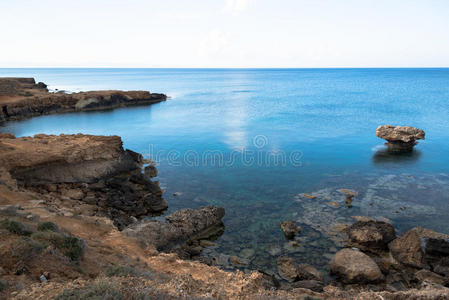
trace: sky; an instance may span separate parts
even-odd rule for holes
[[[449,0],[125,0],[79,0],[75,1],[53,0],[0,0],[0,67],[202,67],[257,68],[272,67],[287,68],[342,67],[449,67]]]

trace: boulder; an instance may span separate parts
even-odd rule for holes
[[[192,238],[202,239],[215,234],[218,232],[222,233],[223,228],[222,219],[225,213],[224,208],[220,207],[208,206],[195,209],[183,209],[175,212],[165,217],[165,222],[153,220],[143,220],[131,225],[123,231],[126,235],[137,239],[143,246],[153,246],[159,251],[169,251],[186,242]]]
[[[335,254],[330,263],[330,273],[338,276],[343,282],[350,283],[370,283],[382,281],[384,277],[376,263],[367,255],[357,250],[345,248]]]
[[[310,280],[321,281],[323,280],[323,276],[321,272],[319,271],[314,267],[308,264],[299,264],[297,267],[297,271],[298,279],[301,280]]]
[[[297,267],[297,265],[294,259],[290,257],[282,256],[280,257],[279,257],[277,261],[278,271],[279,275],[285,280],[289,282],[293,282],[298,280]]]
[[[416,144],[417,144],[416,140],[425,139],[425,134],[424,130],[408,126],[400,126],[384,125],[378,127],[376,131],[376,135],[380,138],[387,140],[388,150],[392,152],[404,152],[411,151]]]
[[[429,263],[437,263],[443,257],[447,256],[447,250],[449,235],[438,233],[431,230],[419,227],[415,227],[406,232],[400,237],[392,241],[389,245],[390,250],[396,260],[405,265],[417,268],[423,268],[429,265]]]
[[[296,222],[292,221],[284,221],[280,223],[280,226],[285,235],[287,239],[293,239],[302,229],[301,227],[296,225]]]
[[[368,250],[371,249],[387,249],[390,242],[396,238],[395,228],[390,224],[385,222],[375,221],[359,221],[351,225],[347,230],[348,235],[350,244],[355,247]]]
[[[292,257],[280,256],[277,261],[278,268],[278,272],[281,277],[289,282],[292,282],[300,280],[309,280],[322,281],[323,277],[322,273],[312,266],[307,264],[300,264],[298,265]]]

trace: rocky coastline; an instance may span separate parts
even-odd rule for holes
[[[140,154],[124,148],[120,136],[66,135],[39,135],[17,138],[9,133],[0,133],[0,298],[15,299],[82,299],[84,295],[106,291],[111,299],[386,299],[449,299],[449,236],[418,227],[397,236],[396,229],[388,222],[359,216],[355,223],[343,225],[338,238],[340,249],[329,259],[330,281],[324,279],[324,274],[309,264],[298,264],[293,257],[282,256],[277,259],[278,273],[269,275],[255,270],[245,273],[240,271],[228,272],[211,265],[200,254],[225,229],[222,222],[225,212],[224,208],[211,206],[176,211],[163,217],[147,218],[165,213],[169,204],[163,198],[163,191],[155,179],[157,168]],[[46,84],[35,83],[34,79],[2,78],[0,82],[0,121],[16,120],[44,114],[111,108],[130,105],[150,104],[166,100],[166,95],[142,92],[101,91],[70,94],[48,92]],[[293,244],[303,230],[295,221],[288,220],[280,224],[286,240]],[[347,189],[338,191],[349,208],[357,193]],[[304,195],[311,202],[318,202],[316,195]],[[229,257],[236,265],[243,258]]]
[[[120,91],[116,90],[96,91],[73,93],[67,93],[63,91],[55,92],[49,92],[47,85],[41,82],[36,83],[34,78],[0,78],[0,122],[15,120],[19,120],[35,116],[45,115],[59,113],[83,111],[102,110],[128,106],[147,105],[164,101],[168,98],[165,94],[152,93],[145,91]]]

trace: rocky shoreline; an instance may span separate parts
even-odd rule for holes
[[[8,133],[0,133],[0,297],[15,299],[69,299],[83,292],[92,293],[101,290],[124,298],[137,299],[150,295],[155,299],[191,299],[195,298],[224,299],[449,299],[449,236],[419,227],[410,230],[397,237],[396,230],[390,223],[359,216],[354,224],[346,224],[339,232],[338,242],[342,248],[329,258],[329,269],[333,276],[331,281],[324,280],[324,274],[309,264],[298,264],[293,257],[282,256],[277,259],[277,275],[255,271],[246,273],[224,271],[213,266],[200,255],[224,229],[222,220],[225,214],[224,208],[210,206],[176,211],[162,218],[150,219],[146,217],[162,214],[168,207],[158,182],[152,179],[158,174],[155,166],[140,154],[123,148],[121,138],[117,136],[67,135],[38,135],[18,138]],[[45,84],[29,79],[5,78],[0,80],[1,121],[15,120],[43,114],[110,108],[129,105],[157,103],[166,99],[165,95],[140,92],[103,91],[71,94],[61,93],[49,93]],[[280,223],[286,239],[293,243],[302,230],[293,220]],[[338,191],[343,195],[346,206],[350,206],[357,193],[347,189]],[[245,257],[225,257],[236,265]],[[317,196],[304,194],[308,201],[317,203]]]
[[[47,85],[41,82],[36,83],[34,78],[0,78],[0,122],[15,120],[19,120],[36,116],[58,113],[86,111],[110,109],[127,106],[146,105],[157,103],[166,100],[167,96],[163,94],[153,93],[146,91],[119,91],[115,90],[82,92],[76,93],[68,93],[61,91],[53,93],[48,91]]]

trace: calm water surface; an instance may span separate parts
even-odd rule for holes
[[[226,255],[237,255],[250,264],[243,268],[256,268],[275,273],[275,260],[278,255],[290,255],[303,262],[312,263],[325,271],[329,258],[339,245],[329,228],[334,224],[348,222],[351,216],[362,215],[388,218],[402,231],[418,225],[449,233],[449,69],[237,69],[0,69],[0,76],[31,76],[48,84],[51,89],[82,91],[98,89],[146,90],[165,93],[171,97],[168,101],[148,107],[125,108],[109,111],[44,116],[4,125],[0,130],[12,132],[19,136],[38,134],[83,133],[122,136],[125,147],[141,153],[158,161],[159,179],[170,207],[169,212],[181,208],[208,205],[220,205],[226,208],[225,232],[216,242],[216,246],[206,249],[203,254],[214,258],[225,268],[231,268]],[[419,143],[414,152],[407,155],[391,156],[386,153],[382,141],[375,136],[376,127],[382,124],[407,125],[424,128],[428,139]],[[286,241],[279,227],[279,222],[286,219],[296,220],[304,227],[296,246]],[[344,196],[337,191],[341,188],[354,189],[359,193],[350,209],[344,205]],[[317,199],[302,198],[301,193],[315,194]],[[338,207],[328,205],[330,201],[338,202]]]

